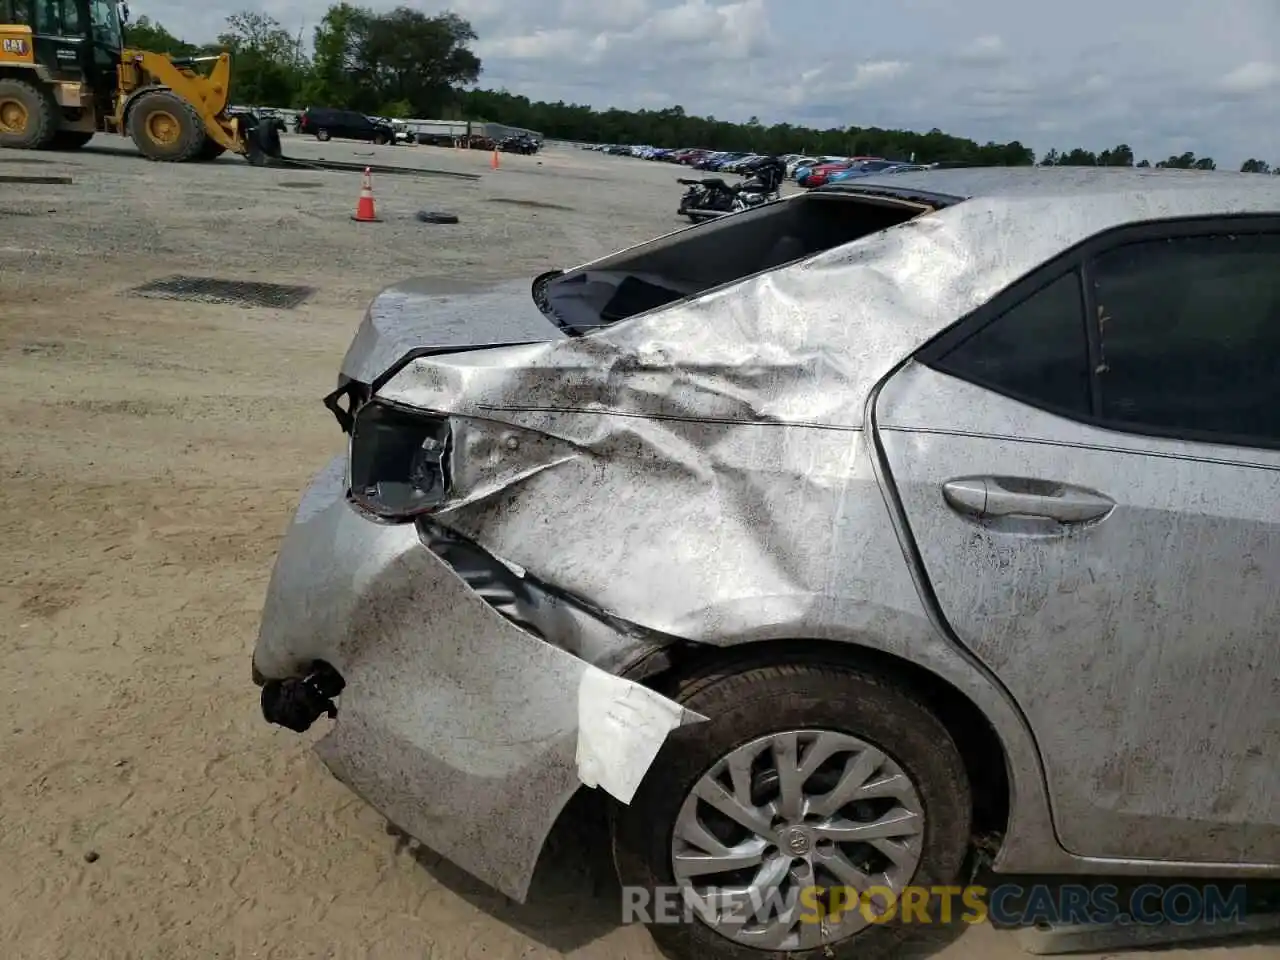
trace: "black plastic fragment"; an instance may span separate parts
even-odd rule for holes
[[[267,681],[261,690],[261,707],[264,718],[270,723],[281,726],[298,733],[306,732],[321,715],[336,719],[338,709],[332,700],[345,688],[345,680],[328,664],[317,662],[306,677]]]

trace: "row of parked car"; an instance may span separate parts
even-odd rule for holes
[[[845,157],[831,156],[816,157],[797,154],[785,154],[780,157],[786,164],[786,176],[802,187],[810,188],[870,175],[925,170],[930,166],[907,161],[868,156]],[[713,151],[702,148],[665,149],[657,147],[601,144],[588,146],[590,150],[654,161],[675,163],[706,171],[737,173],[758,159],[760,155],[744,151]]]

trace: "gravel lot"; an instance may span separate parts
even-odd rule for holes
[[[306,480],[343,442],[321,402],[368,299],[380,286],[410,276],[531,277],[676,228],[677,171],[667,166],[555,148],[538,157],[505,156],[495,173],[486,154],[427,148],[378,148],[286,138],[287,152],[305,158],[422,165],[483,175],[482,180],[375,176],[381,225],[351,222],[360,182],[357,174],[253,169],[234,157],[189,168],[146,163],[122,141],[104,137],[77,155],[0,154],[0,175],[67,175],[73,185],[0,185],[0,432],[3,496],[0,500],[0,708],[0,940],[6,957],[271,957],[639,960],[656,956],[642,928],[617,926],[618,900],[606,871],[575,853],[584,825],[559,836],[526,906],[515,906],[387,830],[381,820],[327,775],[300,738],[262,723],[248,658],[276,545]],[[174,274],[312,285],[314,296],[297,310],[255,309],[138,298],[131,287]],[[943,958],[1021,956],[1012,936],[974,929],[938,953]],[[1275,958],[1275,940],[1248,946],[1165,955]],[[458,226],[421,225],[413,216],[421,208],[457,213]]]

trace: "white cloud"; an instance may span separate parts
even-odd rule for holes
[[[1008,56],[1003,39],[998,35],[991,34],[976,38],[957,52],[956,59],[963,63],[978,65],[988,65],[1004,63]]]
[[[482,57],[517,60],[551,60],[568,57],[576,58],[591,46],[576,30],[570,29],[537,30],[528,35],[506,37],[491,41],[481,41],[477,43],[477,51]]]
[[[559,14],[562,21],[582,27],[627,30],[633,28],[643,21],[650,8],[647,0],[561,0]],[[486,0],[500,6],[502,0]]]
[[[910,68],[910,64],[900,60],[882,60],[857,64],[851,84],[852,89],[865,89],[887,83],[906,74]]]
[[[724,4],[713,4],[705,0],[684,0],[680,5],[658,9],[627,36],[629,40],[645,45],[643,53],[647,60],[662,52],[669,52],[671,45],[693,46],[701,48],[703,57],[725,59],[742,59],[765,51],[770,33],[770,21],[764,0],[745,0]]]
[[[1112,89],[1112,84],[1110,78],[1101,74],[1092,74],[1075,88],[1078,95],[1086,96],[1106,93]]]
[[[1280,68],[1274,62],[1252,61],[1243,64],[1229,72],[1218,81],[1218,88],[1225,93],[1239,95],[1252,95],[1262,93],[1280,86]]]
[[[1079,0],[1053,9],[1019,0],[900,0],[851,12],[836,9],[816,20],[787,0],[363,0],[380,10],[402,3],[432,13],[450,8],[473,22],[484,62],[483,83],[536,98],[628,107],[660,106],[663,91],[690,112],[741,120],[756,114],[765,122],[942,130],[981,141],[1018,139],[1043,153],[1051,147],[1102,149],[1126,141],[1153,161],[1188,148],[1233,166],[1252,155],[1280,162],[1280,98],[1266,92],[1280,89],[1280,2],[1269,0]],[[131,0],[135,15],[150,15],[190,40],[215,36],[228,9],[243,6],[268,11],[292,30],[311,31],[329,0],[240,0],[231,8],[216,8],[202,0]]]

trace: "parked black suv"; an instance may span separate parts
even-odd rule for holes
[[[326,141],[334,137],[372,142],[376,144],[395,144],[395,130],[388,124],[377,122],[356,111],[327,108],[308,108],[303,114],[299,132],[316,136],[317,140]]]

